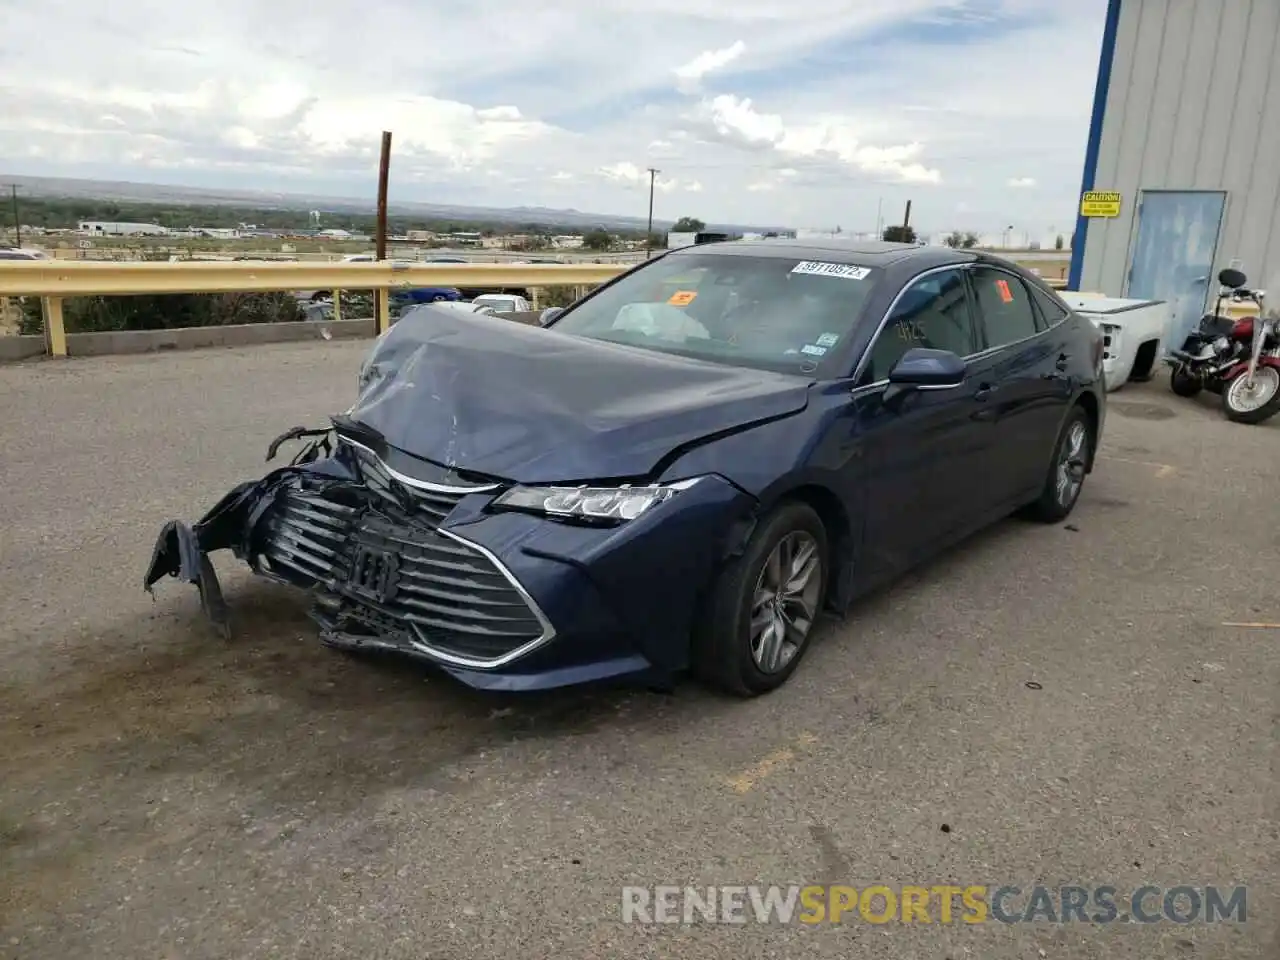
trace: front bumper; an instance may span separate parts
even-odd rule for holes
[[[627,675],[663,681],[688,666],[689,636],[700,600],[726,555],[740,542],[755,501],[726,480],[711,476],[635,520],[615,527],[579,526],[522,513],[487,511],[503,484],[437,484],[389,467],[373,450],[340,438],[331,456],[312,455],[233,489],[194,526],[172,520],[162,530],[144,580],[147,590],[167,575],[197,585],[204,611],[226,632],[229,614],[208,554],[227,548],[262,576],[310,591],[310,613],[326,643],[344,648],[390,650],[429,660],[469,685],[489,689],[541,689]]]

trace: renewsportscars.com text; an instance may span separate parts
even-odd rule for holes
[[[1122,890],[1113,886],[1021,886],[1010,884],[954,886],[873,885],[860,888],[846,885],[734,886],[631,886],[623,888],[621,910],[624,923],[718,923],[833,924],[851,922],[890,924],[1080,923],[1105,924],[1114,922],[1190,924],[1228,921],[1243,923],[1247,918],[1247,888],[1180,885],[1165,888],[1151,885]]]

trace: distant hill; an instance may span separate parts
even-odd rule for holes
[[[0,174],[0,182],[17,184],[21,192],[31,197],[72,198],[193,205],[246,206],[260,209],[305,210],[340,213],[373,213],[376,205],[373,200],[319,195],[187,187],[116,181],[10,175]],[[390,214],[464,222],[529,223],[589,228],[600,227],[644,231],[646,218],[537,207],[495,208],[391,201],[387,207]],[[777,226],[708,223],[707,230],[736,233],[785,229]],[[654,219],[655,230],[669,230],[674,221]]]

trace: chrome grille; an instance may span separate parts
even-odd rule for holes
[[[397,507],[410,509],[434,527],[439,525],[453,509],[464,494],[444,491],[402,483],[394,477],[388,467],[376,456],[363,448],[348,444],[359,468],[362,479],[370,491]],[[487,486],[476,486],[476,490],[485,490]]]
[[[400,482],[377,458],[365,453],[359,460],[363,484],[344,484],[318,478],[297,481],[282,489],[264,518],[259,548],[271,573],[294,582],[314,583],[318,593],[313,615],[328,629],[377,635],[381,639],[467,665],[489,666],[550,635],[550,628],[510,577],[485,553],[437,528],[465,494],[411,487]],[[360,549],[395,558],[395,590],[379,600],[352,588],[352,574]],[[396,637],[388,636],[388,617],[402,628]]]

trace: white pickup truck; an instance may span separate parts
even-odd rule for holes
[[[1104,334],[1104,378],[1106,390],[1113,391],[1120,388],[1125,382],[1150,380],[1157,371],[1157,364],[1170,347],[1167,341],[1172,320],[1172,303],[1158,301],[1112,298],[1103,294],[1061,291],[1060,295],[1072,309],[1094,322]]]

